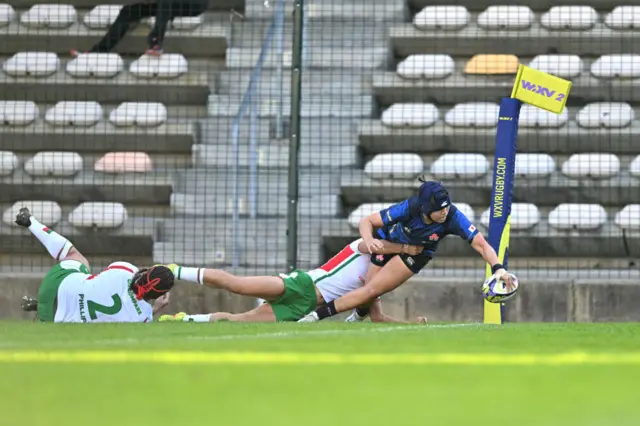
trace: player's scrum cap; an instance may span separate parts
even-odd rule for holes
[[[420,187],[418,191],[418,199],[420,208],[422,213],[428,215],[433,212],[440,210],[451,205],[450,195],[444,186],[439,181],[425,181]]]

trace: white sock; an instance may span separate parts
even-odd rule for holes
[[[198,268],[186,267],[178,266],[174,273],[176,279],[194,282],[201,284],[203,283],[204,272],[205,268]]]
[[[30,219],[31,223],[29,227],[30,232],[43,244],[51,256],[56,260],[64,259],[74,245],[64,237],[55,232],[39,222],[32,215]]]
[[[195,315],[186,315],[183,320],[185,322],[209,322],[210,320],[210,314],[197,314]]]

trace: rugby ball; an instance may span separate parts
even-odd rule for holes
[[[509,273],[513,280],[516,288],[512,291],[508,291],[505,283],[502,279],[498,279],[493,276],[489,278],[483,283],[482,290],[483,296],[488,302],[495,303],[502,303],[514,297],[518,290],[519,284],[517,277],[513,274]]]

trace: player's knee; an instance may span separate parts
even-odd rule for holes
[[[365,289],[367,297],[367,301],[373,301],[377,298],[382,295],[381,291],[375,287],[371,286],[364,286],[363,288]]]
[[[79,262],[83,264],[88,268],[90,269],[90,266],[88,260],[73,246],[71,246],[67,253],[62,257],[59,259],[60,261],[67,260],[74,260]]]

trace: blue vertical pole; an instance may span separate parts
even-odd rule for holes
[[[500,105],[499,118],[497,129],[493,175],[488,242],[495,250],[501,263],[507,268],[508,262],[508,250],[510,235],[510,219],[515,173],[515,159],[517,147],[518,121],[522,103],[518,99],[510,98],[503,98]],[[504,320],[504,304],[490,303],[484,300],[484,323],[502,324]],[[491,265],[487,265],[487,279],[491,274]]]

